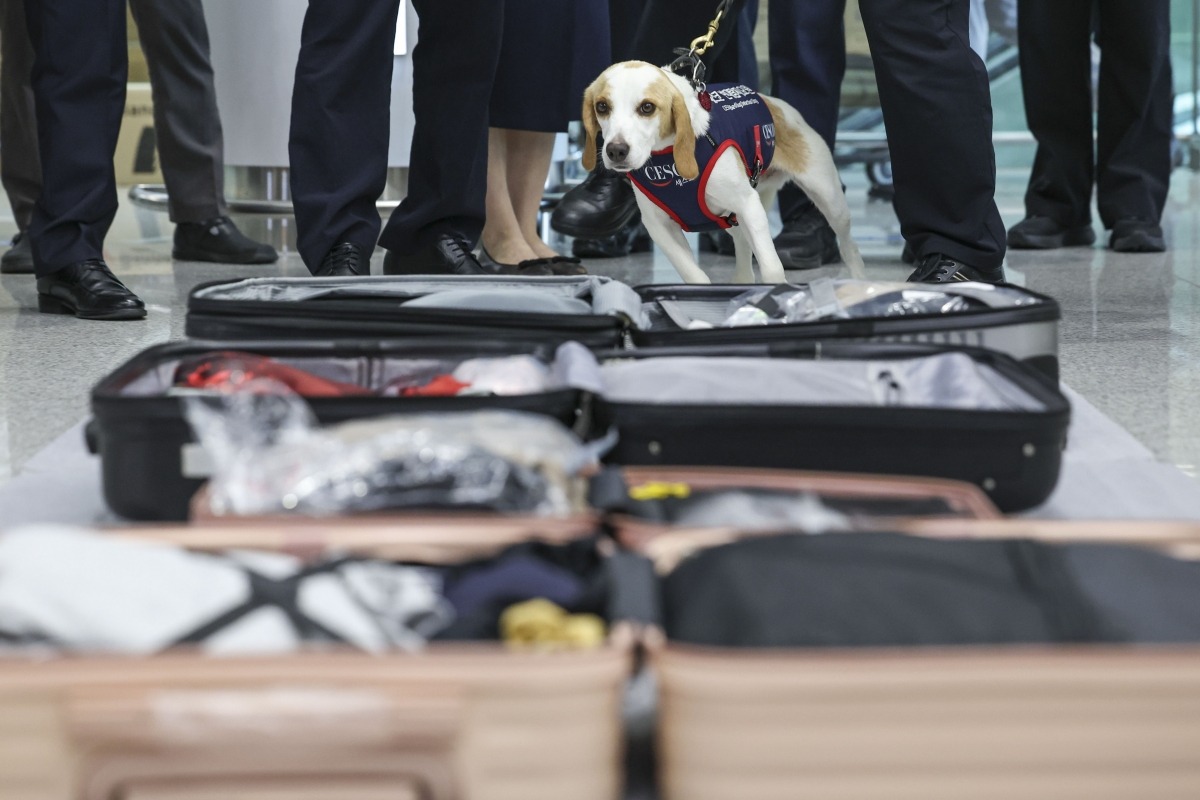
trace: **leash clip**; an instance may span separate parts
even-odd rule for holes
[[[673,52],[679,56],[668,65],[667,69],[680,75],[685,78],[697,93],[705,91],[706,85],[704,81],[706,73],[706,68],[694,49],[682,48],[676,48]]]

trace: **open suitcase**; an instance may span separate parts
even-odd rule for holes
[[[428,339],[412,342],[326,342],[304,341],[220,342],[186,341],[153,346],[114,370],[92,390],[93,421],[88,426],[89,449],[101,456],[105,500],[119,515],[136,520],[184,520],[190,499],[212,469],[186,421],[181,393],[176,385],[181,366],[231,351],[266,357],[282,367],[297,367],[334,386],[322,385],[328,396],[308,396],[306,386],[294,387],[307,400],[319,423],[329,424],[385,414],[500,409],[533,412],[549,416],[569,427],[578,426],[581,404],[580,392],[569,387],[515,396],[336,396],[338,385],[377,389],[406,374],[437,375],[467,360],[527,355],[546,365],[553,360],[553,348],[541,345],[484,341],[441,342]]]
[[[469,337],[474,341],[512,339],[557,342],[573,340],[595,347],[621,347],[631,320],[641,315],[641,301],[630,287],[609,278],[592,276],[536,278],[476,276],[446,276],[442,277],[361,277],[350,279],[304,278],[260,278],[202,284],[189,294],[186,333],[192,338],[245,340],[295,337],[298,330],[310,338],[386,338],[420,336]]]
[[[939,287],[937,291],[978,300],[972,307],[951,311],[939,311],[897,298],[903,292],[880,282],[826,281],[834,290],[829,302],[837,304],[837,293],[858,285],[882,289],[883,299],[877,298],[848,318],[722,328],[722,322],[730,316],[730,304],[747,292],[746,285],[646,285],[636,289],[644,304],[645,325],[630,334],[635,347],[695,346],[746,343],[813,341],[837,342],[852,341],[919,343],[983,348],[1001,352],[1030,365],[1053,379],[1058,380],[1058,326],[1062,310],[1054,299],[1020,287],[983,288],[975,283],[968,287]],[[819,296],[821,283],[794,286]]]
[[[590,347],[703,345],[811,340],[836,341],[895,341],[985,347],[1027,362],[1056,380],[1058,375],[1057,325],[1062,313],[1053,299],[1016,286],[990,287],[979,283],[937,288],[952,302],[925,301],[929,287],[878,282],[826,281],[779,288],[765,305],[781,313],[796,306],[795,297],[804,292],[805,308],[814,315],[838,313],[845,318],[830,319],[723,327],[732,303],[754,286],[649,285],[634,289],[609,278],[582,276],[549,278],[487,277],[369,277],[350,280],[263,278],[205,284],[194,289],[188,300],[187,335],[200,339],[293,338],[298,330],[317,338],[395,337],[417,335],[531,338],[541,341],[577,340]]]
[[[1190,797],[1200,792],[1200,731],[1200,644],[1093,644],[761,649],[684,645],[656,633],[646,638],[660,694],[658,742],[659,779],[665,800],[824,798],[908,800],[1017,797],[1091,800]],[[1182,558],[1200,558],[1200,527],[1180,524],[933,520],[909,524],[909,534],[949,540],[1006,541],[1023,538],[1060,544],[1097,542],[1129,545]],[[674,571],[690,545],[693,553],[707,546],[690,531],[644,541],[643,550],[667,572]],[[1174,612],[1191,616],[1194,629],[1195,607]]]
[[[984,350],[916,345],[803,343],[652,349],[606,354],[602,367],[603,395],[596,404],[597,429],[610,426],[620,433],[616,446],[606,457],[610,463],[625,465],[728,466],[936,477],[967,481],[982,487],[1002,511],[1024,510],[1045,501],[1057,482],[1069,419],[1069,403],[1054,384],[1032,368],[1002,354]]]
[[[630,665],[631,635],[616,625],[600,649],[551,652],[509,649],[497,642],[434,643],[415,653],[377,654],[327,649],[283,655],[211,657],[185,647],[148,657],[0,653],[0,800],[215,800],[227,798],[330,800],[381,800],[385,798],[504,800],[615,799],[621,788],[621,696]],[[202,553],[231,547],[317,556],[340,552],[426,564],[453,564],[498,552],[505,546],[530,541],[562,545],[593,533],[580,525],[542,521],[531,527],[489,531],[486,542],[476,529],[433,522],[430,526],[368,523],[207,528],[139,528],[119,535],[176,544]]]
[[[992,351],[919,345],[805,343],[609,351],[598,364],[582,347],[566,348],[554,354],[544,345],[417,340],[386,343],[177,343],[150,348],[104,379],[93,392],[92,450],[102,455],[106,499],[116,512],[134,519],[183,519],[189,499],[210,470],[186,423],[177,385],[181,365],[236,349],[346,385],[376,389],[394,375],[409,376],[417,366],[443,372],[462,361],[521,354],[569,375],[555,390],[515,396],[388,397],[319,395],[310,399],[317,418],[323,424],[389,413],[494,409],[533,411],[556,419],[588,438],[615,432],[618,441],[607,457],[610,463],[731,466],[940,477],[967,481],[982,487],[1003,511],[1029,508],[1046,499],[1056,483],[1070,408],[1055,385],[1029,366]]]

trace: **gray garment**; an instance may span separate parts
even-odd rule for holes
[[[155,133],[168,194],[172,222],[198,222],[225,214],[223,141],[209,52],[209,39],[201,0],[129,0],[149,69],[154,103]],[[9,198],[20,231],[28,229],[42,185],[33,94],[30,83],[34,55],[27,31],[23,0],[0,0],[0,131],[0,180]]]

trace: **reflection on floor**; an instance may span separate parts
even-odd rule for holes
[[[1007,262],[1009,280],[1057,298],[1062,305],[1061,354],[1063,380],[1140,440],[1160,459],[1195,475],[1200,459],[1200,209],[1200,176],[1177,170],[1164,223],[1171,249],[1166,254],[1120,255],[1098,247],[1046,253],[1013,252]],[[99,323],[37,313],[32,276],[3,276],[0,294],[0,481],[16,474],[33,455],[88,414],[88,392],[95,381],[131,355],[152,344],[182,336],[186,296],[200,282],[254,275],[306,275],[306,269],[292,250],[278,264],[256,268],[173,262],[170,257],[172,226],[165,213],[135,206],[124,200],[106,250],[115,272],[148,303],[149,317],[143,322]],[[902,243],[897,221],[888,203],[867,200],[865,180],[849,170],[846,176],[856,232],[871,278],[902,279],[909,270],[898,261]],[[588,263],[592,271],[633,283],[678,281],[673,269],[657,252]],[[286,248],[294,241],[294,222],[288,218],[238,218],[245,232]],[[999,197],[1005,222],[1010,225],[1021,218],[1025,173],[1001,173]],[[699,259],[718,280],[732,274],[732,259],[703,252]],[[15,228],[10,215],[0,217],[0,238],[7,239]],[[832,269],[791,274],[797,281],[836,271]],[[566,252],[570,241],[555,238],[551,243]]]

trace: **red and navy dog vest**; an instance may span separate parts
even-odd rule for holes
[[[729,228],[737,224],[735,214],[723,217],[711,212],[705,201],[705,190],[712,170],[718,158],[729,148],[735,148],[741,157],[749,180],[756,184],[759,175],[769,167],[775,150],[775,126],[768,108],[758,93],[741,84],[717,84],[709,87],[708,92],[711,101],[710,124],[707,136],[697,137],[695,154],[700,173],[698,179],[687,180],[677,174],[672,148],[653,152],[649,161],[640,168],[628,174],[634,186],[664,211],[686,231],[704,231]]]

